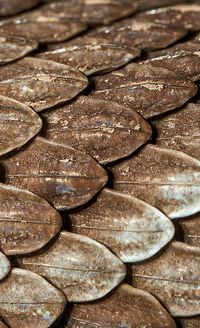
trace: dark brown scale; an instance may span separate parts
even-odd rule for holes
[[[106,298],[94,303],[90,302],[89,304],[76,304],[72,312],[69,321],[65,327],[68,328],[77,328],[81,327],[90,328],[112,328],[114,327],[119,328],[123,327],[138,328],[175,328],[176,326],[168,312],[162,306],[153,296],[146,292],[132,287],[126,284],[122,284],[116,289],[114,293],[109,294]]]
[[[182,3],[168,7],[155,9],[156,10],[150,10],[146,12],[143,12],[137,15],[137,19],[144,19],[144,21],[151,21],[155,24],[162,25],[174,29],[183,29],[191,31],[196,32],[200,31],[200,5],[198,1],[195,1],[191,3]]]
[[[0,246],[6,255],[22,254],[29,253],[41,248],[59,232],[62,223],[59,214],[43,199],[25,190],[2,184],[0,184],[0,205],[1,209],[0,216]]]
[[[60,210],[73,208],[83,204],[90,200],[95,194],[103,188],[107,181],[107,175],[105,170],[93,159],[89,156],[79,151],[68,146],[50,141],[37,137],[30,145],[15,155],[2,161],[5,171],[5,179],[6,183],[17,187],[21,187],[30,191],[46,199],[58,209]]]
[[[27,40],[23,38],[15,37],[2,37],[4,36],[0,37],[0,65],[3,65],[20,58],[24,56],[38,47],[38,43],[35,41],[31,40]]]
[[[200,43],[193,42],[188,42],[181,47],[181,43],[179,47],[175,46],[165,50],[151,53],[152,58],[147,60],[143,61],[143,64],[150,64],[155,67],[161,67],[171,70],[184,78],[188,78],[195,81],[200,79]]]
[[[68,105],[62,105],[56,108],[55,110],[46,112],[43,116],[48,127],[44,136],[48,139],[68,145],[85,152],[96,159],[99,162],[103,164],[111,162],[129,155],[135,151],[149,140],[151,136],[151,127],[140,115],[131,109],[114,102],[106,101],[89,97],[80,97],[75,101]]]
[[[164,118],[151,121],[156,128],[157,132],[157,137],[156,144],[159,146],[181,151],[199,160],[200,160],[200,149],[199,145],[200,135],[200,105],[189,103],[179,111],[171,114]]]
[[[62,64],[69,65],[78,69],[88,76],[95,74],[95,75],[105,73],[116,69],[123,66],[131,61],[140,54],[140,50],[136,48],[130,48],[110,43],[110,44],[105,41],[99,42],[96,38],[92,38],[85,39],[80,37],[71,40],[71,41],[51,45],[48,47],[48,51],[44,52],[38,54],[37,57],[50,60],[53,60]]]
[[[181,106],[189,100],[193,96],[196,94],[197,90],[196,86],[189,79],[181,77],[171,71],[158,67],[151,66],[151,63],[139,64],[133,63],[119,70],[100,76],[94,77],[95,91],[90,94],[94,98],[115,101],[125,106],[132,108],[140,113],[145,118],[149,118],[164,113]]]
[[[79,71],[69,66],[64,65],[51,61],[30,57],[26,57],[16,62],[0,67],[0,94],[9,97],[26,104],[33,108],[36,111],[40,111],[73,98],[80,92],[88,86],[88,79]]]

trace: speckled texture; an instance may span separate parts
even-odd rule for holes
[[[166,250],[166,251],[150,261],[143,264],[132,265],[133,285],[138,288],[143,289],[151,293],[159,299],[174,316],[191,316],[200,314],[200,306],[199,302],[200,294],[200,279],[199,275],[200,269],[200,248],[189,246],[183,243],[177,242],[173,242]]]
[[[27,189],[45,198],[50,202],[58,209],[67,209],[76,207],[89,201],[97,192],[103,188],[107,181],[107,175],[105,170],[93,159],[89,156],[79,151],[67,146],[53,142],[37,137],[31,144],[22,151],[11,157],[2,161],[5,171],[5,175],[6,183],[15,186]]]
[[[170,220],[162,213],[155,208],[144,202],[127,194],[119,193],[113,191],[109,189],[104,189],[95,203],[88,208],[71,215],[72,227],[74,232],[88,236],[104,244],[110,249],[124,262],[135,262],[144,260],[154,255],[173,238],[174,232],[174,227]]]
[[[134,1],[130,0],[123,0],[123,2],[116,0],[64,0],[60,0],[45,5],[37,11],[37,15],[44,14],[43,13],[47,16],[52,16],[66,18],[71,20],[78,21],[86,23],[90,25],[102,24],[106,24],[123,17],[132,14],[137,10],[138,6]]]
[[[183,3],[168,7],[156,9],[154,10],[150,10],[144,13],[138,15],[136,16],[140,19],[144,19],[145,21],[149,21],[149,20],[156,24],[160,25],[164,25],[169,27],[173,29],[180,28],[192,31],[200,31],[200,5],[198,2],[194,3]]]
[[[14,268],[8,278],[3,281],[0,285],[0,309],[1,317],[13,328],[20,328],[25,327],[34,328],[38,327],[43,328],[48,328],[57,319],[64,309],[66,304],[66,300],[63,294],[40,276],[27,270]]]
[[[80,92],[88,86],[88,79],[79,71],[69,66],[38,58],[26,57],[14,63],[1,67],[0,84],[0,94],[15,99],[28,105],[38,111],[51,107],[64,101],[69,100],[76,96]]]
[[[118,68],[130,62],[140,54],[140,50],[136,48],[130,48],[106,42],[106,40],[101,42],[94,38],[83,39],[80,37],[64,43],[55,44],[48,46],[48,51],[44,52],[38,54],[37,57],[50,60],[53,60],[59,63],[69,65],[78,69],[88,76],[92,74],[96,74],[108,72]]]
[[[0,320],[9,328],[199,328],[200,304],[200,235],[199,231],[200,195],[199,109],[196,105],[200,100],[199,84],[200,76],[200,0],[0,0],[0,124]],[[70,302],[65,308],[66,298]]]
[[[31,40],[27,40],[23,38],[15,37],[0,37],[0,65],[2,65],[20,58],[32,51],[36,49],[37,49],[38,43],[35,41]]]
[[[12,99],[6,97],[0,96],[0,155],[5,154],[15,149],[20,147],[26,143],[37,134],[40,130],[42,126],[42,122],[39,116],[29,107]]]
[[[126,269],[123,263],[116,257],[104,246],[90,238],[76,234],[65,232],[61,232],[57,241],[45,252],[34,256],[23,258],[22,262],[25,268],[33,271],[47,278],[51,282],[65,293],[69,301],[78,302],[89,301],[97,299],[105,295],[122,281],[126,274]]]
[[[145,118],[149,118],[159,114],[164,113],[175,108],[179,107],[189,100],[193,96],[194,96],[197,90],[195,85],[190,80],[181,78],[170,71],[158,67],[154,67],[149,64],[138,64],[134,63],[126,66],[126,67],[108,74],[101,76],[94,77],[95,91],[90,95],[93,97],[108,100],[116,101],[125,106],[132,108],[140,113]]]
[[[157,24],[153,22],[151,18],[147,19],[146,20],[142,18],[131,17],[119,21],[107,26],[103,27],[99,27],[88,32],[85,37],[90,36],[100,39],[102,38],[110,42],[130,47],[137,47],[144,50],[164,48],[172,44],[182,38],[187,32],[183,29],[178,28],[174,29],[170,28],[170,26],[167,27],[161,24]]]
[[[199,201],[200,193],[200,161],[197,160],[183,153],[167,148],[162,148],[152,145],[148,145],[142,149],[138,155],[127,160],[113,167],[112,170],[114,177],[114,189],[118,191],[129,193],[153,205],[161,210],[171,218],[179,218],[189,216],[200,211],[200,205]]]
[[[58,18],[53,15],[50,17],[40,14],[36,11],[24,14],[17,17],[7,19],[0,22],[0,36],[5,36],[20,37],[37,41],[41,43],[56,42],[63,41],[70,38],[86,29],[86,25],[80,22],[74,22],[69,20],[63,19]]]
[[[7,186],[3,184],[0,184],[0,246],[4,253],[8,255],[29,253],[41,248],[55,235],[59,232],[62,224],[61,218],[58,212],[53,208],[43,199],[25,190],[19,189],[12,186]]]
[[[152,122],[155,127],[157,132],[157,139],[156,144],[160,146],[177,150],[182,151],[187,154],[200,160],[200,149],[199,145],[200,137],[200,105],[192,103],[188,103],[184,108],[177,112],[171,114],[164,118],[152,121]]]
[[[200,79],[200,42],[185,42],[171,47],[167,49],[160,51],[152,51],[150,54],[151,59],[144,61],[143,64],[148,63],[155,67],[163,67],[164,69],[168,69],[173,71],[185,78],[190,78],[193,82]]]
[[[65,327],[70,328],[122,328],[175,328],[176,326],[169,314],[153,296],[146,292],[132,287],[126,284],[123,284],[116,289],[114,293],[109,294],[107,298],[94,303],[75,305],[69,321]]]
[[[179,42],[169,47],[164,49],[160,49],[149,51],[145,53],[145,57],[146,57],[149,59],[167,55],[171,56],[176,55],[182,54],[182,55],[186,54],[190,54],[196,51],[199,51],[200,47],[200,43],[198,39],[198,34],[199,36],[198,32],[193,38],[183,42]]]
[[[78,100],[69,105],[62,105],[54,110],[46,112],[43,116],[48,127],[46,130],[45,137],[54,141],[63,143],[87,153],[95,158],[99,162],[103,164],[122,158],[132,153],[151,138],[151,127],[139,114],[131,109],[116,103],[108,101],[93,99],[90,97],[80,97]]]

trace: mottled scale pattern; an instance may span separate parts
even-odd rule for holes
[[[0,328],[200,328],[200,92],[200,0],[0,0]]]

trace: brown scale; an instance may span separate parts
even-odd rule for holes
[[[162,328],[196,328],[200,326],[199,292],[200,288],[199,271],[200,256],[199,231],[200,164],[199,143],[199,94],[200,62],[199,57],[200,6],[198,1],[168,0],[67,0],[0,0],[0,182],[0,328],[19,328]]]

